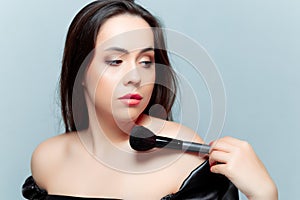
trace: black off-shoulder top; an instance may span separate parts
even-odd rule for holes
[[[185,179],[180,188],[178,192],[164,196],[160,200],[184,200],[188,199],[201,200],[235,200],[239,199],[238,192],[237,188],[223,175],[217,174],[210,172],[210,168],[208,160],[207,160],[191,172],[189,176]],[[112,198],[97,198],[77,197],[73,196],[53,195],[47,194],[47,191],[39,188],[35,182],[32,176],[29,176],[26,180],[22,187],[22,193],[25,198],[31,200],[112,200]]]

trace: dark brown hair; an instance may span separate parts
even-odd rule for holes
[[[81,130],[88,127],[88,117],[87,106],[85,100],[83,87],[80,85],[86,68],[93,57],[92,53],[96,43],[96,39],[100,28],[106,20],[114,16],[122,14],[129,14],[138,16],[142,18],[148,23],[150,27],[157,27],[153,29],[155,45],[156,81],[150,101],[143,113],[148,113],[151,106],[158,104],[164,107],[167,113],[166,119],[171,121],[171,109],[175,100],[176,88],[176,77],[171,67],[166,49],[163,33],[159,21],[150,13],[132,0],[99,0],[91,3],[84,7],[74,18],[69,28],[66,39],[60,78],[60,88],[61,110],[66,132]],[[158,68],[158,66],[164,66]]]

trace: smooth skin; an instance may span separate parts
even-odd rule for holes
[[[205,161],[206,157],[197,155],[168,150],[162,150],[150,151],[145,153],[137,152],[131,149],[128,142],[130,129],[136,124],[145,126],[156,134],[174,138],[202,143],[202,139],[192,130],[177,123],[159,119],[142,114],[148,103],[152,93],[155,78],[154,53],[152,49],[154,45],[153,35],[148,24],[140,17],[125,14],[112,17],[103,24],[97,37],[95,55],[86,72],[82,85],[85,89],[85,96],[89,113],[89,128],[82,131],[59,135],[49,139],[39,145],[33,153],[31,162],[32,174],[38,185],[52,194],[85,197],[98,197],[130,199],[159,199],[168,194],[177,192],[182,183],[192,170]],[[212,172],[224,174],[250,199],[277,199],[277,189],[263,165],[249,144],[233,138],[226,137],[212,143],[212,147],[209,157]],[[141,94],[142,100],[136,105],[130,106],[119,99],[128,93]],[[143,30],[142,35],[140,31],[138,37],[133,34],[123,34],[135,30]]]
[[[149,65],[149,61],[154,62],[154,52],[151,48],[154,44],[153,35],[149,26],[142,18],[129,15],[120,15],[109,19],[103,24],[97,37],[95,55],[86,73],[85,79],[81,82],[85,90],[85,96],[89,112],[89,129],[80,132],[64,134],[48,139],[37,147],[32,156],[32,174],[38,185],[47,190],[49,194],[54,194],[85,197],[98,197],[130,199],[159,199],[168,194],[176,192],[190,172],[203,162],[204,158],[190,154],[165,150],[142,153],[132,150],[128,141],[129,137],[128,132],[134,124],[143,125],[157,134],[172,137],[199,142],[203,142],[195,132],[179,124],[155,118],[141,114],[147,105],[151,96],[155,77],[155,69],[153,64]],[[139,93],[143,98],[137,106],[128,106],[118,99],[129,93]],[[137,30],[138,35],[126,34],[133,30]]]

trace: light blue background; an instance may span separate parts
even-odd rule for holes
[[[225,85],[227,96],[227,115],[223,135],[230,135],[250,142],[266,166],[278,186],[280,199],[297,199],[300,181],[298,169],[300,164],[298,145],[300,137],[300,96],[299,92],[300,84],[300,1],[294,0],[236,1],[238,0],[216,1],[190,0],[186,1],[176,0],[141,0],[140,2],[161,19],[166,27],[179,31],[195,39],[206,49],[218,67]],[[40,142],[61,132],[59,110],[57,105],[58,99],[56,92],[64,41],[68,26],[71,20],[81,7],[91,1],[63,1],[59,0],[43,1],[34,0],[28,1],[15,0],[17,1],[2,1],[0,9],[0,56],[0,72],[1,76],[0,83],[1,98],[0,111],[1,138],[0,143],[1,152],[0,189],[0,199],[10,200],[21,199],[21,185],[30,172],[30,159],[32,151]]]

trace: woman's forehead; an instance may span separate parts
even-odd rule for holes
[[[106,49],[112,47],[119,47],[130,51],[143,48],[154,47],[154,38],[152,29],[145,20],[138,16],[126,14],[122,15],[119,15],[111,18],[106,21],[102,26],[98,34],[96,44],[97,48]]]

